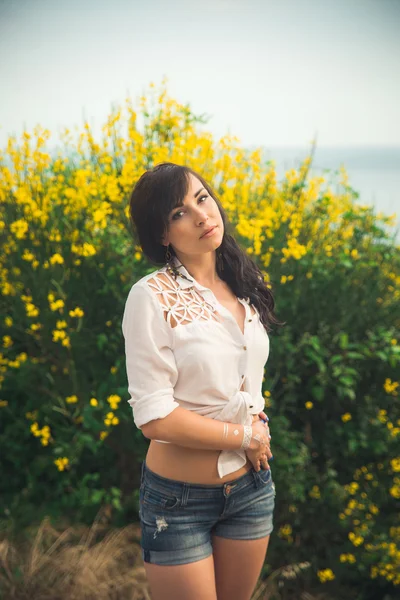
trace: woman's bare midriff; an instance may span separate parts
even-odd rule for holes
[[[217,469],[217,463],[220,452],[219,450],[203,450],[184,447],[172,443],[166,444],[152,440],[149,447],[146,457],[146,464],[150,470],[159,475],[168,478],[189,483],[210,484],[222,484],[235,479],[243,475],[252,468],[252,464],[248,459],[244,466],[222,478],[219,477]],[[253,415],[253,422],[259,418],[258,415]]]

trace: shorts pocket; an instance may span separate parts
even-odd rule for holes
[[[258,472],[261,482],[265,485],[273,483],[272,480],[271,470],[269,469],[262,469]]]
[[[172,510],[180,506],[180,500],[177,496],[172,494],[168,492],[161,492],[160,490],[149,487],[146,484],[143,488],[142,499],[142,503],[146,506],[150,508]]]

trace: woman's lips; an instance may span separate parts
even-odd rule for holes
[[[213,235],[215,231],[217,226],[214,226],[211,230],[201,236],[200,239],[206,238],[211,236]]]

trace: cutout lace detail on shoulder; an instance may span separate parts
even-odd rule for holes
[[[195,321],[210,321],[208,320],[220,321],[219,315],[212,305],[206,302],[200,292],[193,287],[182,289],[170,274],[166,272],[158,273],[146,281],[149,286],[155,293],[164,311],[164,317],[171,327],[188,324]]]

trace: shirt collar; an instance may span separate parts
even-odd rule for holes
[[[208,288],[202,285],[193,278],[184,266],[175,255],[171,258],[170,262],[177,270],[180,276],[178,276],[177,281],[179,278],[179,286],[184,289],[194,287],[200,290],[209,292],[214,296],[213,292]],[[238,300],[245,306],[246,314],[248,309],[247,304],[250,303],[250,299],[248,296],[245,300],[238,298]],[[166,269],[168,266],[167,264],[164,268]]]

